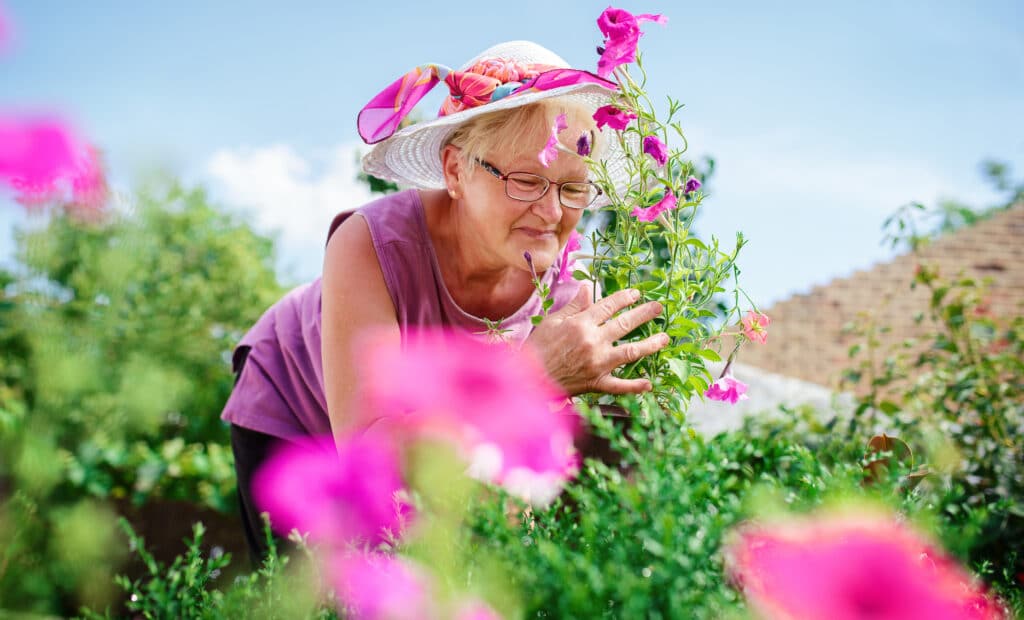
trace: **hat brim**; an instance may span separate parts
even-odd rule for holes
[[[511,97],[428,121],[416,123],[396,132],[393,136],[375,145],[363,158],[362,165],[367,174],[405,186],[420,189],[445,189],[445,183],[440,155],[442,147],[452,132],[459,126],[480,115],[513,108],[556,97],[567,97],[578,101],[592,111],[613,101],[614,93],[605,88],[591,84],[579,84],[542,91],[526,93],[516,97]],[[625,156],[618,139],[609,128],[601,133],[606,135],[605,146],[600,160],[605,165],[616,188],[623,188],[628,180]]]

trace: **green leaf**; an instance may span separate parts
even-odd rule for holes
[[[714,362],[718,362],[722,361],[722,360],[719,354],[713,350],[709,349],[704,349],[697,352],[700,356],[704,358]]]

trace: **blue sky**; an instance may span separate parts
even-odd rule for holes
[[[943,196],[985,206],[995,200],[977,171],[980,160],[991,156],[1011,163],[1019,179],[1024,170],[1024,3],[1008,0],[979,3],[934,1],[834,3],[810,2],[763,3],[622,2],[632,12],[662,12],[670,18],[667,27],[648,24],[641,45],[655,98],[671,95],[687,104],[681,118],[693,156],[714,155],[718,165],[698,227],[730,244],[739,229],[751,240],[742,259],[744,287],[763,305],[886,258],[879,228],[887,213],[913,199],[931,204]],[[16,30],[15,48],[0,60],[0,108],[62,110],[105,150],[115,181],[126,189],[139,174],[156,166],[210,187],[216,197],[280,240],[282,273],[295,282],[316,276],[320,268],[322,239],[333,212],[358,206],[367,195],[353,180],[358,142],[354,119],[362,105],[388,83],[417,64],[431,61],[456,66],[495,42],[528,38],[555,50],[576,67],[593,68],[600,36],[594,22],[605,2],[462,3],[456,15],[420,2],[170,2],[1,0]],[[9,229],[23,219],[11,205],[0,204],[0,260],[10,255]],[[422,114],[435,110],[436,98],[429,98]]]

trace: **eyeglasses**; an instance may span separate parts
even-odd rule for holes
[[[568,208],[581,209],[588,207],[602,194],[602,190],[591,182],[573,182],[555,183],[545,177],[525,172],[511,172],[504,175],[493,165],[485,161],[477,159],[477,164],[500,180],[504,181],[506,195],[514,200],[528,202],[538,200],[546,195],[552,185],[558,187],[558,196],[560,204]]]

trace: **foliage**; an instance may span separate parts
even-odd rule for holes
[[[99,603],[104,590],[90,585],[97,579],[106,580],[119,561],[118,545],[108,544],[114,535],[114,513],[99,500],[125,498],[140,503],[154,496],[200,502],[223,511],[234,510],[234,474],[226,427],[218,418],[232,385],[229,354],[241,335],[282,292],[272,270],[272,242],[253,233],[246,225],[212,207],[203,191],[171,183],[143,188],[131,208],[88,222],[57,209],[17,234],[18,268],[2,275],[0,378],[0,541],[7,550],[0,565],[0,608],[59,612],[82,602]],[[60,540],[64,530],[94,562],[91,573],[83,573]]]
[[[1024,316],[1001,317],[992,315],[983,283],[959,275],[946,280],[931,265],[919,265],[911,287],[924,287],[930,292],[928,311],[915,318],[925,329],[924,336],[904,342],[888,351],[881,351],[876,331],[884,328],[864,323],[855,329],[865,341],[850,349],[856,366],[845,374],[849,384],[867,384],[853,423],[884,430],[908,440],[925,459],[918,465],[930,472],[926,479],[934,490],[934,500],[955,539],[949,541],[976,565],[995,575],[1001,588],[1020,589],[1018,574],[1024,574],[1024,411]]]
[[[228,569],[232,557],[215,548],[205,553],[203,547],[204,528],[201,523],[195,525],[192,538],[186,541],[187,551],[175,558],[169,566],[162,565],[146,550],[144,541],[135,533],[127,521],[121,519],[121,526],[129,538],[131,547],[146,566],[147,578],[134,580],[119,575],[114,581],[129,595],[124,605],[126,610],[147,619],[200,619],[207,620],[241,618],[306,618],[310,620],[327,620],[337,617],[330,608],[319,604],[314,590],[317,576],[305,570],[290,570],[296,567],[308,569],[310,565],[304,558],[279,555],[267,528],[269,555],[259,569],[249,574],[238,575],[228,586]],[[82,609],[83,618],[90,620],[117,617],[109,608],[102,615],[90,609]]]

